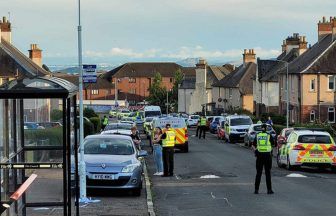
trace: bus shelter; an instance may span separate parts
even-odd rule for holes
[[[0,86],[0,176],[1,182],[0,205],[1,215],[45,215],[45,213],[33,212],[37,209],[57,209],[65,215],[78,215],[79,210],[78,201],[79,194],[78,167],[78,154],[72,154],[72,149],[78,149],[76,123],[77,118],[76,109],[76,95],[78,88],[68,81],[54,77],[45,76],[45,77],[28,78],[13,80]],[[55,122],[51,120],[53,109],[59,110],[60,121]],[[56,198],[51,197],[56,194]]]

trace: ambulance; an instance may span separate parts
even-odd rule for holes
[[[153,140],[154,134],[154,132],[155,128],[160,127],[163,131],[164,132],[166,124],[170,124],[172,129],[174,129],[176,135],[176,139],[175,148],[179,149],[183,152],[187,153],[189,151],[188,138],[188,132],[186,123],[184,119],[183,118],[173,117],[166,117],[164,118],[155,118],[153,121],[151,129],[151,137]]]

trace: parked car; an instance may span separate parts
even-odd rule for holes
[[[127,135],[131,135],[131,129],[133,126],[132,124],[126,123],[109,123],[101,133],[102,134],[116,134]]]
[[[336,146],[334,140],[328,132],[321,131],[317,131],[310,129],[303,130],[294,130],[289,136],[286,143],[281,146],[277,154],[277,163],[280,168],[284,166],[289,170],[303,166],[326,167],[330,167],[336,171]]]
[[[121,135],[89,135],[84,140],[84,158],[86,166],[86,184],[88,189],[116,189],[131,190],[134,195],[139,196],[141,195],[143,166],[139,158],[147,156],[147,152],[142,150],[138,151],[130,137]],[[72,164],[72,179],[74,179],[74,164]],[[73,181],[71,185],[74,185]]]
[[[62,127],[62,124],[59,122],[39,122],[38,125],[43,127],[45,128],[49,128]]]
[[[42,126],[38,124],[40,123],[35,122],[24,122],[24,129],[36,130],[37,129],[46,129]]]
[[[225,117],[221,116],[214,116],[212,120],[209,127],[210,132],[215,134],[217,132],[217,128],[220,123],[220,122],[225,120]]]
[[[226,140],[230,143],[240,142],[241,140],[243,143],[245,135],[247,132],[249,128],[252,123],[252,121],[250,117],[245,115],[231,115],[226,117],[225,128],[225,136]]]
[[[129,124],[133,126],[131,127],[135,127],[136,125],[136,123],[132,121],[120,120],[119,123]]]
[[[198,115],[190,115],[188,120],[187,123],[188,127],[196,127],[200,118],[200,116]]]
[[[262,131],[262,124],[252,124],[249,129],[247,133],[245,134],[244,141],[245,146],[247,146],[251,147],[254,143],[255,138],[258,133]],[[266,131],[272,136],[276,143],[276,133],[274,129],[273,129],[271,125],[267,125]]]
[[[217,128],[217,138],[223,140],[225,139],[225,121],[223,121],[225,120],[221,121]]]

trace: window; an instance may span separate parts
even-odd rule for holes
[[[98,95],[99,94],[99,90],[95,89],[93,89],[92,91],[91,89],[91,94],[94,95]]]
[[[129,93],[132,94],[136,94],[136,89],[129,89]]]
[[[331,75],[329,75],[328,78],[328,90],[332,91],[333,90],[335,89],[334,83],[335,79],[335,77]]]
[[[229,98],[232,99],[232,88],[230,88],[229,91]]]
[[[311,110],[310,115],[310,122],[314,122],[315,120],[315,110]]]
[[[315,91],[315,79],[311,80],[310,81],[310,91]]]
[[[136,78],[129,78],[129,83],[136,83]]]
[[[331,123],[335,123],[335,108],[333,107],[329,107],[328,110],[328,122]]]
[[[174,80],[172,79],[174,78],[170,78],[170,83],[173,83]]]

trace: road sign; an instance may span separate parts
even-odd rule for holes
[[[96,83],[97,79],[97,75],[96,70],[97,66],[95,65],[83,65],[83,82],[86,83]]]

